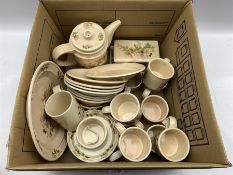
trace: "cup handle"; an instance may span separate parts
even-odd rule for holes
[[[109,158],[109,161],[112,162],[116,161],[117,160],[122,157],[122,154],[120,150],[118,150],[112,154]]]
[[[57,85],[53,87],[53,93],[56,93],[61,91],[61,89],[60,85]]]
[[[125,92],[130,93],[131,92],[131,88],[129,87],[125,87],[124,93]]]
[[[67,43],[59,45],[53,49],[52,53],[52,57],[54,61],[55,62],[60,66],[68,66],[75,65],[76,63],[73,59],[61,60],[59,60],[59,57],[65,54],[69,53],[73,53],[75,50],[75,49],[70,43]]]
[[[155,137],[155,135],[153,131],[149,131],[147,132],[149,136],[151,139]]]
[[[171,60],[168,58],[164,58],[164,60],[170,63]]]
[[[111,113],[110,108],[110,106],[104,106],[102,109],[102,113]]]
[[[146,88],[145,88],[144,92],[143,90],[142,98],[145,98],[150,95],[151,91],[150,89]]]
[[[139,128],[144,129],[144,126],[142,122],[138,121],[137,120],[134,124],[135,126]]]
[[[122,124],[118,122],[114,124],[116,125],[115,126],[119,133],[122,134],[126,129],[123,124]]]
[[[171,116],[168,117],[162,121],[163,125],[167,128],[177,128],[177,121],[175,117]]]

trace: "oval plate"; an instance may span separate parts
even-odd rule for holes
[[[121,80],[127,80],[131,78],[136,75],[136,74],[145,70],[145,66],[141,64],[135,63],[115,63],[113,64],[108,64],[92,68],[87,71],[86,74],[87,77],[96,79],[101,80],[106,80],[104,81],[110,80],[108,81]]]
[[[40,64],[37,68],[32,78],[27,98],[26,108],[27,118],[28,123],[32,138],[35,146],[40,155],[45,159],[49,161],[54,161],[58,159],[63,153],[67,145],[66,132],[64,128],[63,128],[53,120],[47,116],[44,109],[45,103],[48,98],[52,93],[52,89],[55,85],[63,83],[63,73],[59,67],[54,63],[50,61],[47,61]]]

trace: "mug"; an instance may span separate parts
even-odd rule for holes
[[[48,99],[46,102],[45,107],[45,111],[48,116],[49,116],[67,130],[71,131],[75,131],[78,125],[83,118],[84,116],[84,110],[77,102],[70,92],[61,89],[59,85],[53,87],[53,93]]]
[[[166,87],[167,84],[169,80],[173,77],[175,72],[174,68],[170,62],[170,59],[166,58],[162,59],[161,58],[158,58],[151,60],[148,64],[146,71],[143,78],[143,82],[146,87],[146,88],[143,93],[142,96],[144,98],[150,94],[152,90],[153,91],[159,91]]]
[[[129,125],[133,123],[135,125],[141,128],[144,128],[144,126],[139,120],[141,116],[140,105],[139,101],[136,96],[130,93],[122,93],[117,95],[111,100],[110,106],[106,106],[102,108],[102,112],[105,113],[111,113],[112,117],[119,122],[120,122],[126,125]]]
[[[165,128],[167,127],[159,125],[155,125],[150,127],[147,131],[149,136],[150,136],[152,143],[152,151],[156,153],[160,156],[163,157],[168,160],[174,162],[178,162],[183,160],[188,156],[190,149],[190,145],[189,140],[185,133],[181,130],[172,126],[172,124],[170,128]],[[152,133],[152,129],[153,127],[153,131]]]
[[[111,162],[115,161],[123,156],[124,157],[129,161],[138,162],[145,160],[149,155],[151,151],[152,145],[149,135],[143,129],[136,127],[130,127],[126,129],[121,123],[118,123],[115,125],[118,130],[120,133],[120,137],[118,141],[118,145],[119,149],[110,156],[109,159]]]
[[[160,122],[164,120],[167,116],[169,112],[169,107],[165,99],[160,96],[156,95],[151,95],[145,98],[144,98],[141,104],[141,110],[143,115],[148,121],[153,122]]]
[[[138,90],[142,83],[142,73],[137,73],[139,74],[135,74],[137,75],[133,77],[128,80],[125,85],[125,92],[134,92]]]

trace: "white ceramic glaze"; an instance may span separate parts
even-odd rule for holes
[[[58,124],[50,118],[46,116],[45,109],[45,102],[53,92],[52,88],[58,84],[63,85],[63,74],[60,68],[54,63],[50,61],[46,61],[41,63],[37,68],[34,73],[31,81],[27,98],[26,107],[26,113],[29,129],[31,133],[32,139],[37,150],[40,155],[45,159],[49,161],[54,161],[61,157],[67,145],[65,129]]]
[[[132,62],[147,63],[151,60],[156,58],[160,58],[158,42],[157,41],[147,40],[115,40],[114,43],[114,62],[118,63],[121,62]]]
[[[164,120],[167,116],[169,112],[169,107],[165,99],[160,96],[156,95],[150,95],[143,100],[141,104],[141,110],[143,115],[148,121],[153,122],[160,122]]]
[[[155,59],[154,59],[149,62],[145,73],[143,78],[143,82],[149,92],[144,92],[142,96],[144,98],[150,94],[150,91],[154,90],[157,91],[161,90],[166,87],[167,84],[169,80],[173,77],[175,72],[174,68],[170,62],[171,61],[167,58],[163,59],[159,58]]]
[[[103,122],[107,129],[107,134],[106,138],[102,144],[101,144],[97,147],[90,149],[91,148],[88,149],[84,147],[77,141],[75,133],[69,132],[67,133],[67,137],[68,145],[73,155],[79,159],[80,160],[86,162],[99,162],[109,157],[114,151],[118,143],[119,135],[118,131],[115,127],[115,121],[108,115],[102,113],[101,111],[97,110],[87,110],[85,113],[85,117],[88,118],[94,117],[98,117],[102,118],[102,122]]]
[[[101,80],[127,80],[133,77],[138,73],[142,72],[145,70],[145,66],[141,64],[135,63],[117,63],[119,64],[114,63],[113,64],[109,64],[95,67],[88,70],[86,74],[87,77],[96,79]]]
[[[108,81],[104,80],[96,80],[89,78],[86,76],[88,69],[71,69],[67,71],[66,74],[71,77],[75,79],[80,82],[86,83],[92,85],[99,85],[108,87],[109,86],[116,85],[120,85],[126,82],[128,80],[106,80]]]
[[[121,22],[122,21],[118,20],[113,22],[108,26],[104,29],[99,25],[95,23],[91,22],[85,22],[80,24],[75,27],[71,33],[69,41],[69,43],[59,45],[53,50],[52,55],[53,59],[58,65],[63,66],[73,65],[75,63],[71,60],[72,61],[68,60],[65,61],[61,59],[59,59],[61,55],[68,53],[72,53],[75,55],[75,59],[78,64],[84,67],[93,67],[99,65],[101,65],[105,63],[107,59],[106,53],[108,48],[110,44],[114,33],[116,29],[120,26]]]
[[[122,124],[118,123],[116,126],[116,127],[120,133],[120,137],[118,142],[118,146],[119,150],[115,152],[111,155],[109,159],[111,162],[115,161],[121,157],[125,157],[127,160],[135,162],[139,162],[145,160],[149,155],[151,151],[152,146],[150,138],[148,134],[143,129],[136,127],[130,127],[126,129]]]

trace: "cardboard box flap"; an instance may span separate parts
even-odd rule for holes
[[[160,41],[162,40],[176,19],[179,15],[182,9],[188,0],[174,0],[170,1],[152,0],[140,1],[142,0],[132,0],[120,1],[116,0],[110,1],[104,0],[106,1],[91,0],[83,1],[79,0],[61,1],[47,0],[43,0],[42,2],[49,13],[61,30],[65,38],[68,40],[70,34],[73,28],[78,24],[82,22],[88,21],[92,21],[97,23],[105,27],[111,22],[117,19],[121,19],[122,24],[115,34],[116,37],[127,37],[131,38],[140,37],[154,38]]]
[[[201,53],[193,13],[192,3],[188,3],[185,9],[168,34],[160,47],[162,57],[167,57],[171,59],[171,63],[175,66],[176,73],[175,78],[171,81],[170,86],[166,89],[165,93],[171,108],[171,114],[176,116],[178,120],[178,126],[185,131],[189,138],[191,145],[191,150],[188,161],[195,162],[209,162],[230,165],[229,161],[227,159],[222,141],[215,117],[210,96],[206,77]]]
[[[51,50],[57,45],[62,42],[63,42],[63,38],[61,34],[46,11],[41,3],[39,4],[36,15],[31,34],[23,68],[21,75],[20,82],[18,89],[13,115],[11,126],[11,130],[9,138],[7,167],[10,167],[34,163],[40,163],[44,161],[38,154],[34,146],[29,129],[27,125],[26,112],[26,100],[28,91],[33,74],[38,65],[42,62],[46,60],[52,60],[51,55]]]

